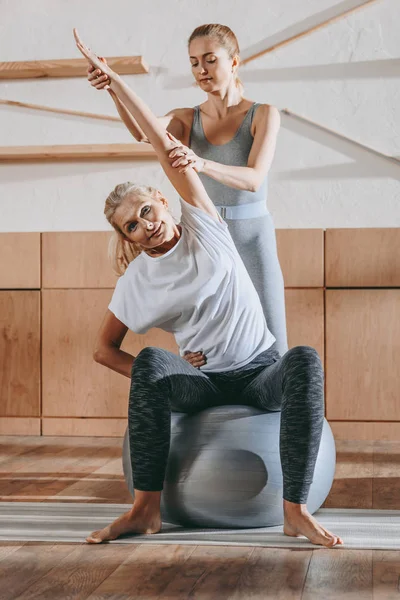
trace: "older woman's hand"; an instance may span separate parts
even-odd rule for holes
[[[205,365],[207,362],[206,357],[201,351],[197,352],[192,352],[186,351],[182,357],[185,360],[190,363],[193,367],[198,368]]]
[[[169,154],[169,159],[175,159],[172,163],[171,167],[178,168],[180,173],[185,173],[189,168],[193,168],[199,174],[204,168],[204,159],[198,156],[188,147],[184,145],[179,142],[180,145],[173,149]]]

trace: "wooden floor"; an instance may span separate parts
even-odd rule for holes
[[[379,600],[400,599],[400,551],[312,550],[290,550],[244,547],[157,545],[106,545],[92,546],[84,544],[10,543],[4,542],[0,544],[0,600],[19,599],[51,600],[66,599],[135,599],[262,600],[269,598],[276,600],[326,600],[330,599]],[[129,503],[130,499],[123,478],[121,462],[122,439],[106,438],[0,437],[0,501]],[[324,507],[400,509],[400,443],[386,442],[337,442],[337,467],[334,485]]]

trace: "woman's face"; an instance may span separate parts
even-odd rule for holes
[[[189,56],[192,68],[192,72],[195,79],[200,88],[207,92],[215,91],[228,86],[234,75],[232,71],[237,65],[237,58],[231,59],[226,49],[219,45],[215,39],[206,37],[200,37],[194,39],[191,43],[189,49]]]
[[[157,197],[139,198],[133,195],[127,196],[117,209],[114,214],[113,222],[118,226],[127,240],[136,243],[145,251],[153,250],[164,243],[169,241],[175,236],[176,228],[173,218],[167,207],[167,201],[158,193]]]

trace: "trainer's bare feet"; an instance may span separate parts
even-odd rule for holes
[[[161,529],[162,523],[160,514],[159,503],[160,494],[157,492],[136,492],[135,497],[135,501],[131,510],[123,514],[112,523],[103,529],[93,533],[85,539],[89,543],[100,543],[116,539],[122,535],[127,534],[157,534]],[[143,494],[150,495],[143,501]]]
[[[314,544],[329,547],[343,544],[343,540],[338,536],[332,533],[320,525],[317,521],[308,511],[305,504],[297,504],[284,500],[284,534],[289,536],[298,537],[302,535],[308,538]]]

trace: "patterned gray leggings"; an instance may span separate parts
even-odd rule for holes
[[[132,370],[128,417],[129,433],[134,489],[146,491],[162,491],[169,450],[171,411],[193,413],[215,406],[236,404],[249,405],[265,411],[281,411],[280,452],[284,483],[283,498],[294,503],[306,503],[321,439],[324,414],[323,369],[317,352],[311,347],[299,346],[289,350],[282,358],[273,347],[245,367],[222,373],[205,373],[193,367],[180,357],[163,349],[152,347],[144,348],[135,359]]]

